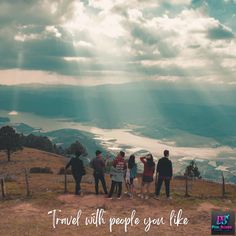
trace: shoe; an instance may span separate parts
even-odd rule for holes
[[[146,195],[145,198],[146,200],[149,199],[149,196]]]
[[[172,197],[167,197],[167,200],[172,200]]]
[[[117,197],[118,200],[122,199],[120,198],[122,197]]]
[[[154,199],[156,200],[160,200],[160,197],[159,196],[155,196]]]
[[[112,200],[114,198],[111,197],[107,197],[107,199]]]

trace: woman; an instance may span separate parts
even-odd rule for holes
[[[133,155],[131,155],[128,161],[128,166],[126,174],[126,182],[128,190],[128,194],[132,199],[134,192],[134,186],[133,182],[137,175],[137,164],[135,162],[135,156]]]
[[[153,177],[155,169],[155,161],[154,163],[152,154],[149,154],[144,157],[139,158],[144,165],[144,170],[142,179],[141,194],[139,196],[142,198],[144,198],[144,192],[146,187],[146,189],[147,193],[145,197],[145,199],[148,199],[149,197],[149,192],[150,194],[149,188],[150,190],[150,185],[153,181]]]

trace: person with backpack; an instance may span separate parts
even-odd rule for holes
[[[137,164],[135,162],[135,155],[131,155],[128,161],[128,167],[126,173],[126,182],[128,190],[128,195],[132,198],[133,198],[134,190],[134,184],[133,182],[137,175]]]
[[[106,184],[104,173],[105,171],[105,162],[103,160],[102,156],[102,152],[99,150],[97,150],[96,153],[96,157],[91,161],[90,165],[93,169],[94,170],[93,174],[95,181],[95,191],[97,196],[99,193],[99,181],[101,181],[104,193],[107,194],[108,194]]]
[[[75,195],[81,195],[81,188],[80,183],[81,185],[82,176],[86,174],[86,171],[83,162],[80,158],[80,157],[82,154],[81,152],[77,152],[74,158],[71,158],[69,162],[68,163],[65,168],[67,170],[71,165],[71,168],[72,174],[76,184],[75,185]]]
[[[158,174],[158,179],[156,182],[156,195],[155,199],[159,200],[160,191],[162,186],[163,180],[165,184],[166,195],[167,199],[170,199],[170,182],[172,178],[173,174],[172,162],[169,159],[169,152],[170,151],[166,150],[164,152],[164,157],[163,157],[160,159],[159,159],[156,170],[156,179],[157,177],[157,172]]]
[[[125,159],[124,161],[125,153],[122,151],[120,151],[118,155],[114,161],[113,160],[113,165],[111,169],[112,176],[111,179],[112,181],[110,191],[108,197],[110,199],[112,199],[112,196],[114,192],[116,186],[118,186],[118,190],[117,197],[119,199],[121,199],[122,188],[122,184],[124,179],[124,174],[127,167],[126,166]]]
[[[153,176],[155,169],[155,162],[154,162],[152,154],[149,154],[144,157],[139,158],[144,165],[144,168],[142,180],[141,190],[141,194],[139,195],[143,200],[143,198],[148,199],[149,197],[150,189],[150,185],[153,181]],[[147,193],[145,197],[144,195],[145,189],[146,187],[146,191]]]

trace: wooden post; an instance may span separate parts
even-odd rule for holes
[[[68,192],[67,187],[67,171],[68,170],[64,169],[64,193],[67,193]]]
[[[223,171],[221,172],[222,178],[222,197],[225,197],[225,181]]]
[[[29,183],[28,178],[28,174],[26,168],[24,168],[25,176],[26,190],[27,197],[31,196],[30,195]]]
[[[189,197],[190,195],[188,193],[188,176],[186,172],[185,177],[185,197]]]
[[[6,197],[6,193],[5,184],[4,178],[1,178],[0,182],[1,180],[1,191],[3,199]]]

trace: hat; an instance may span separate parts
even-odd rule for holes
[[[96,152],[96,156],[102,153],[100,150],[97,150]]]

